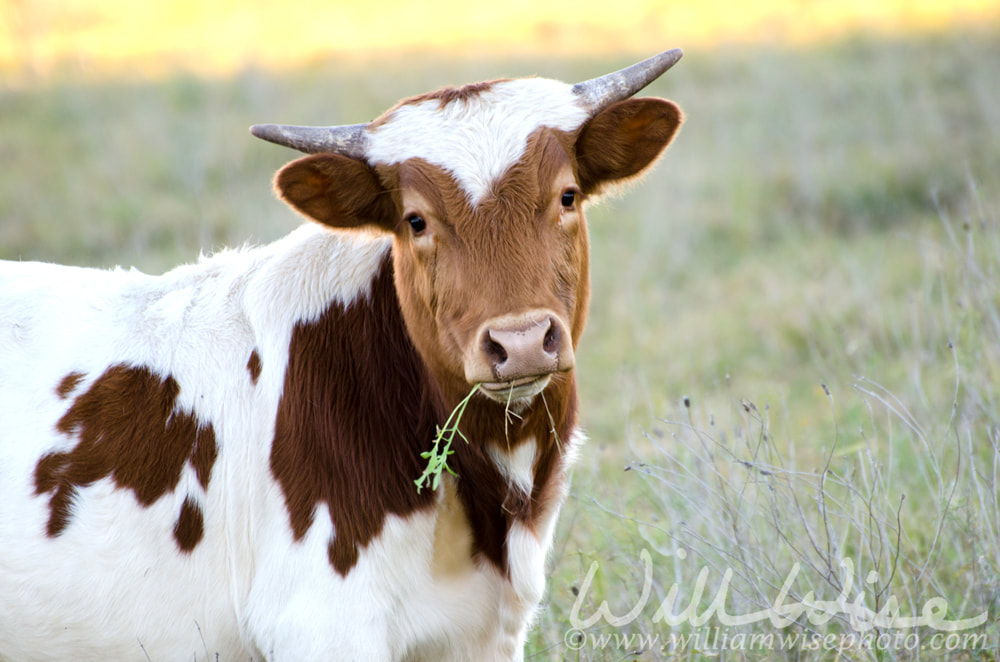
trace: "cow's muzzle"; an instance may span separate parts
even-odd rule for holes
[[[534,397],[547,386],[552,374],[571,370],[575,363],[571,338],[566,325],[558,316],[550,311],[536,310],[521,315],[505,316],[489,320],[480,327],[465,358],[465,376],[469,383],[479,383],[481,392],[500,403]]]

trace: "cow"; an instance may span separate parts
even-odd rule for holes
[[[222,251],[161,275],[15,262],[0,265],[0,660],[262,660],[471,661],[519,660],[545,588],[545,560],[567,489],[567,472],[581,444],[574,356],[587,314],[590,276],[585,204],[610,187],[637,178],[660,156],[683,120],[674,102],[633,96],[680,59],[676,49],[576,86],[542,78],[507,79],[449,88],[403,100],[370,123],[335,127],[253,126],[252,135],[307,153],[276,173],[275,193],[309,220],[271,245]],[[435,452],[442,452],[447,470],[421,486],[415,485]],[[435,449],[444,426],[460,403],[457,431],[449,450]]]

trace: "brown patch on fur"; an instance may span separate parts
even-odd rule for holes
[[[195,470],[197,480],[203,489],[207,490],[211,475],[211,471],[217,458],[218,452],[213,426],[207,426],[198,429],[196,440],[190,456],[190,464]]]
[[[252,382],[256,385],[262,371],[262,363],[259,355],[256,350],[253,350],[250,356],[247,364],[247,368],[250,374]]]
[[[392,269],[387,257],[372,284],[371,294],[345,307],[334,303],[317,322],[299,323],[293,331],[283,393],[278,409],[270,461],[271,471],[282,488],[295,540],[302,539],[312,523],[318,504],[327,503],[334,530],[327,556],[336,571],[345,576],[356,563],[360,552],[381,530],[387,514],[405,515],[433,505],[434,494],[425,489],[419,495],[413,482],[422,472],[425,461],[419,454],[430,448],[442,410],[436,390],[405,332],[393,286]]]
[[[61,399],[66,399],[76,388],[85,375],[81,373],[73,372],[65,376],[60,382],[56,389],[57,396]]]
[[[200,541],[204,534],[204,524],[202,512],[196,502],[187,497],[183,504],[173,531],[174,537],[180,549],[186,553],[190,553]]]
[[[119,488],[131,490],[140,504],[146,508],[177,486],[184,464],[190,462],[203,489],[207,487],[218,451],[212,426],[200,426],[193,415],[174,410],[180,387],[172,376],[160,377],[146,367],[116,365],[107,369],[86,392],[78,396],[55,427],[60,433],[78,438],[78,444],[71,451],[45,454],[37,463],[34,476],[36,495],[50,491],[50,515],[46,530],[50,537],[57,536],[69,525],[73,501],[78,490],[104,478],[111,478]],[[198,544],[193,534],[196,522],[202,521],[200,511],[194,516],[186,500],[175,528],[175,536],[181,546]]]

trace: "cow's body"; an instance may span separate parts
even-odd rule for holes
[[[566,490],[565,474],[579,441],[571,352],[582,330],[587,294],[585,226],[572,194],[634,173],[597,177],[572,158],[588,113],[561,101],[535,119],[514,116],[507,137],[460,141],[472,152],[425,139],[407,142],[405,117],[443,133],[451,122],[476,131],[462,112],[435,127],[434,104],[450,111],[484,97],[478,89],[401,105],[381,122],[382,136],[362,162],[323,154],[291,164],[277,179],[283,198],[327,227],[310,223],[270,246],[222,253],[154,278],[131,270],[107,272],[33,263],[0,263],[0,661],[83,659],[160,660],[520,660],[527,629],[544,590],[544,560]],[[438,426],[473,383],[482,391],[471,400],[462,427],[470,443],[457,441],[439,490],[415,488]],[[541,247],[561,241],[549,264],[505,243],[486,245],[462,224],[482,224],[489,213],[493,238],[520,222]],[[563,92],[543,80],[523,112]],[[485,273],[469,271],[467,254],[484,263]],[[495,282],[497,291],[467,295]]]
[[[0,380],[0,420],[4,421],[0,460],[4,499],[1,505],[0,650],[11,659],[143,659],[142,649],[154,660],[227,659],[330,659],[324,651],[358,650],[358,659],[397,659],[431,645],[427,659],[486,659],[496,645],[512,657],[520,625],[540,597],[542,547],[524,550],[525,569],[516,569],[519,585],[504,589],[505,579],[489,563],[478,567],[467,553],[435,571],[435,549],[458,553],[472,541],[448,479],[442,491],[418,493],[412,481],[421,471],[419,454],[396,474],[379,477],[441,508],[424,507],[406,517],[390,516],[377,542],[369,546],[357,568],[343,577],[331,571],[326,548],[333,532],[330,519],[318,513],[307,535],[295,545],[282,494],[271,477],[270,450],[294,328],[346,308],[368,318],[387,305],[398,306],[391,286],[390,243],[384,238],[340,234],[306,225],[279,243],[254,250],[227,252],[161,276],[8,263],[0,269],[0,344],[4,358]],[[172,411],[213,429],[218,451],[205,488],[190,458],[181,465],[177,484],[146,508],[110,474],[77,491],[70,524],[53,539],[45,531],[51,516],[51,492],[34,495],[39,452],[71,452],[77,441],[57,431],[58,421],[97,384],[111,365],[148,370],[157,380],[171,378],[180,386]],[[204,519],[204,535],[189,553],[181,553],[174,531],[185,500],[194,499]],[[388,385],[365,406],[375,419],[401,416]],[[159,405],[134,392],[123,394],[126,417],[156,417]],[[397,320],[373,320],[388,332],[406,333]],[[122,587],[115,601],[94,599],[108,586]],[[330,354],[319,369],[358,358]],[[91,650],[81,648],[80,631],[96,633]],[[379,352],[392,350],[383,338],[368,338]],[[261,361],[259,374],[248,367],[253,354]],[[70,391],[64,383],[68,375],[81,375]],[[366,370],[373,384],[389,376]],[[154,471],[156,458],[135,457]],[[431,426],[420,440],[429,443],[435,431]],[[504,617],[514,626],[503,633]]]

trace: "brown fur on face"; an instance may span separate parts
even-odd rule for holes
[[[530,139],[524,157],[502,177],[490,195],[474,208],[452,177],[438,167],[415,158],[394,167],[378,169],[381,178],[394,193],[402,217],[417,213],[428,226],[417,236],[405,222],[394,227],[397,239],[394,251],[399,297],[413,340],[452,399],[468,391],[461,360],[484,321],[506,315],[515,315],[531,310],[547,310],[560,317],[571,331],[574,347],[582,331],[589,291],[587,232],[582,213],[582,193],[571,210],[562,209],[561,198],[566,189],[578,190],[568,149],[570,136],[544,128]]]

